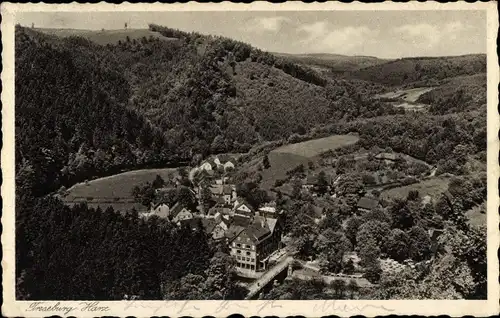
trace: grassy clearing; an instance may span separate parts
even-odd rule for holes
[[[470,225],[476,227],[485,226],[487,223],[487,214],[485,213],[480,213],[482,212],[480,211],[485,209],[484,203],[480,205],[474,207],[468,211],[466,212],[466,216],[468,219]]]
[[[282,146],[271,151],[268,156],[270,164],[270,168],[259,171],[262,177],[261,187],[268,190],[273,187],[277,179],[284,179],[287,177],[286,172],[302,164],[307,167],[308,161],[314,161],[316,156],[330,149],[334,149],[352,144],[358,141],[359,137],[352,135],[336,135],[328,137],[316,139],[299,143]],[[246,169],[252,171],[256,171],[262,162],[262,158],[257,158],[249,163]]]
[[[148,38],[152,36],[152,37],[167,41],[176,40],[171,38],[164,37],[160,33],[151,31],[147,29],[107,30],[90,30],[68,29],[47,29],[35,29],[38,31],[60,37],[79,36],[86,38],[95,43],[102,45],[111,44],[115,44],[119,41],[125,42],[128,36],[132,42],[132,40],[140,40],[144,37]]]
[[[65,199],[71,200],[80,197],[91,197],[96,200],[100,199],[129,198],[131,197],[131,192],[134,186],[147,182],[151,182],[155,179],[156,175],[160,175],[165,180],[170,179],[177,170],[173,168],[167,168],[163,169],[148,169],[131,171],[93,180],[86,183],[81,183],[77,184],[68,190],[68,194]]]
[[[445,178],[433,178],[414,184],[390,189],[382,191],[381,197],[388,200],[398,198],[406,198],[408,194],[411,190],[415,190],[419,191],[420,195],[423,196],[429,195],[434,199],[436,199],[444,192],[448,189],[449,180]]]
[[[270,153],[291,154],[301,156],[307,158],[311,158],[316,156],[324,152],[342,147],[356,143],[359,139],[359,137],[354,135],[336,135],[322,138],[321,138],[293,144],[283,146],[276,149]]]
[[[416,102],[421,95],[425,93],[429,92],[435,89],[434,87],[418,87],[420,88],[415,88],[402,90],[398,90],[378,95],[379,98],[400,99],[409,102]]]
[[[276,180],[281,179],[285,179],[287,175],[286,174],[287,171],[292,169],[301,164],[306,165],[309,159],[305,157],[289,153],[270,152],[269,156],[270,165],[271,165],[269,169],[265,169],[260,172],[262,176],[262,184],[261,184],[264,189],[269,189],[274,186]]]
[[[87,202],[88,206],[95,208],[99,207],[104,210],[108,207],[112,207],[117,211],[125,212],[134,208],[138,211],[143,211],[148,209],[140,203],[136,203],[131,195],[132,189],[136,186],[148,182],[152,182],[158,174],[165,180],[173,177],[177,170],[173,168],[165,168],[163,169],[146,169],[126,172],[107,177],[101,178],[87,182],[77,184],[67,190],[67,194],[62,200],[70,206],[81,202]]]

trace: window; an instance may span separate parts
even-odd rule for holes
[[[241,244],[239,243],[236,244],[237,247],[241,247]]]
[[[241,253],[241,250],[239,250],[235,251],[239,254]]]
[[[251,247],[252,250],[255,250],[255,246],[253,244]]]
[[[233,246],[236,247],[236,243],[233,242]]]
[[[255,270],[255,266],[254,265],[250,265],[251,270]]]
[[[254,260],[252,257],[251,262],[255,262],[255,258]]]
[[[246,254],[247,256],[250,255],[250,252],[247,251]]]

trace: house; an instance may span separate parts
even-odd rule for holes
[[[156,215],[161,218],[168,218],[170,213],[170,207],[165,203],[157,203],[151,207],[150,213],[153,215]]]
[[[210,186],[209,190],[211,191],[213,199],[217,201],[221,201],[216,199],[222,199],[222,202],[227,205],[231,205],[236,200],[237,196],[236,191],[236,187],[235,185],[225,184],[214,184]]]
[[[273,218],[277,218],[278,216],[279,215],[283,213],[283,210],[277,212],[276,205],[275,201],[270,203],[263,204],[265,205],[261,207],[260,207],[256,213],[256,215],[260,215],[266,217]]]
[[[234,169],[236,165],[236,160],[228,155],[222,154],[221,155],[217,155],[214,159],[214,161],[217,165],[218,166],[222,166],[225,170],[229,168],[233,168]]]
[[[229,242],[231,251],[230,254],[236,259],[236,266],[238,270],[254,272],[265,271],[268,265],[269,256],[280,247],[281,237],[282,232],[281,227],[277,225],[277,219],[267,218],[260,216],[246,219],[247,224],[232,224],[228,230],[233,232],[232,238]]]
[[[204,229],[207,234],[211,235],[214,240],[220,240],[224,238],[225,238],[225,234],[229,227],[229,221],[223,218],[206,218],[202,220],[202,222]]]
[[[230,160],[224,163],[223,166],[225,170],[230,169],[234,169],[236,165],[236,161],[234,159],[230,159]]]
[[[194,178],[195,182],[199,185],[210,182],[211,178],[213,177],[214,171],[212,170],[202,169],[200,165],[200,169],[195,173]]]
[[[361,198],[360,198],[357,204],[357,208],[358,212],[369,212],[376,208],[379,204],[378,200],[366,196]]]
[[[211,171],[217,168],[218,164],[212,159],[207,160],[203,161],[199,167],[202,170]]]
[[[249,217],[251,217],[255,215],[255,211],[254,211],[253,207],[244,200],[240,198],[239,198],[234,202],[234,206],[232,210],[232,214],[235,215],[241,215]]]
[[[303,189],[308,191],[315,190],[320,186],[319,181],[319,176],[317,175],[310,175],[303,181],[302,188]],[[325,179],[327,187],[327,188],[328,193],[331,189],[332,180],[332,176],[325,174]]]
[[[387,164],[393,164],[397,161],[398,157],[396,153],[392,153],[382,152],[373,157],[377,160],[380,160],[385,162]]]
[[[309,175],[311,176],[307,176],[307,177],[304,181],[302,185],[302,188],[305,190],[312,190],[317,184],[317,176],[313,175]]]
[[[193,213],[186,207],[178,202],[171,208],[170,214],[174,223],[177,223],[182,220],[192,219],[193,217]]]
[[[201,218],[196,217],[196,218],[183,219],[176,222],[178,226],[186,226],[190,228],[192,230],[198,230],[203,229],[203,219]]]
[[[228,182],[229,178],[230,177],[223,177],[215,180],[215,184],[218,185],[226,184]]]
[[[170,214],[170,210],[169,206],[165,203],[159,203],[152,205],[149,211],[150,212],[146,212],[140,213],[140,217],[144,218],[148,218],[152,216],[157,216],[160,218],[164,219],[168,219]]]

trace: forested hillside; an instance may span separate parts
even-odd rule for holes
[[[484,109],[486,101],[487,80],[486,73],[474,74],[476,75],[454,77],[448,80],[437,88],[420,96],[417,101],[431,105],[429,111],[436,114],[454,113],[472,110]]]
[[[253,48],[247,44],[228,39],[183,32],[152,25],[151,31],[177,41],[164,41],[152,36],[109,43],[105,46],[98,45],[85,38],[70,36],[62,39],[19,26],[16,30],[16,91],[17,165],[18,177],[23,179],[23,185],[39,191],[48,191],[96,176],[143,165],[164,164],[224,151],[246,151],[263,140],[275,140],[288,137],[294,133],[305,134],[313,128],[346,117],[367,117],[398,113],[395,109],[370,100],[366,97],[383,90],[382,86],[359,81],[332,81],[309,69]]]
[[[451,57],[405,58],[392,61],[382,64],[356,70],[349,74],[347,78],[355,78],[391,86],[403,86],[409,84],[416,87],[421,86],[431,86],[440,84],[441,80],[462,75],[470,75],[486,72],[486,55],[484,54]]]

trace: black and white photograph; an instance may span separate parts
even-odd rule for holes
[[[113,315],[108,302],[135,309],[145,300],[163,304],[162,315],[175,316],[165,304],[177,301],[243,301],[247,304],[289,301],[350,301],[409,300],[495,300],[492,315],[498,307],[498,281],[497,241],[487,249],[489,239],[498,236],[497,196],[498,158],[497,131],[489,130],[489,115],[498,127],[497,101],[498,59],[488,54],[491,15],[498,17],[492,5],[464,4],[464,9],[345,10],[289,9],[246,10],[235,4],[227,11],[222,4],[203,10],[144,10],[92,9],[23,10],[20,4],[12,21],[12,106],[3,101],[2,195],[4,199],[2,226],[13,226],[3,234],[2,243],[6,254],[5,235],[12,233],[11,258],[3,270],[12,272],[12,301],[27,304],[15,315],[88,315],[102,310],[101,315]],[[389,311],[390,302],[369,310]],[[434,313],[448,313],[435,302]],[[5,223],[6,213],[12,218],[12,225]],[[77,301],[76,308],[64,303]]]

